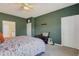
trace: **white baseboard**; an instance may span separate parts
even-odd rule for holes
[[[53,45],[62,46],[61,44],[54,43],[56,44]]]

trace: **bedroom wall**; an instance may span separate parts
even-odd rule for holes
[[[74,4],[76,5],[72,5],[72,6],[61,9],[54,12],[53,12],[39,16],[35,18],[35,35],[37,35],[44,32],[50,32],[50,36],[54,42],[55,43],[61,44],[61,17],[64,17],[74,15],[79,14],[79,4]],[[48,24],[44,26],[40,24],[44,24],[44,23]]]
[[[32,28],[32,36],[35,36],[35,18],[33,17],[31,18]]]
[[[2,22],[3,20],[14,21],[16,22],[16,36],[25,35],[26,35],[26,20],[23,18],[11,15],[3,13],[0,12],[0,32],[2,32]]]

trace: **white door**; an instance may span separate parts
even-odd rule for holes
[[[31,23],[27,23],[27,36],[31,36],[32,35],[31,30]]]
[[[77,22],[76,21],[77,27],[77,31],[76,29],[77,33],[77,37],[78,41],[75,43],[77,43],[76,47],[77,45],[77,49],[79,49],[79,15],[76,15],[77,17],[76,16]]]
[[[61,32],[62,44],[64,46],[75,48],[77,47],[77,30],[76,32],[77,28],[76,24],[77,20],[75,16],[68,16],[70,17],[65,17],[61,19]]]
[[[14,37],[16,36],[15,32],[16,32],[15,28],[16,30],[15,26],[15,22],[9,21],[3,21],[3,34],[5,38],[8,37],[8,38],[11,37],[9,38]]]

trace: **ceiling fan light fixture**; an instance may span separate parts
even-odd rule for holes
[[[23,4],[23,8],[24,10],[28,10],[32,9],[32,5],[27,3],[25,4]]]
[[[22,8],[25,10],[29,10],[31,9],[25,6]]]

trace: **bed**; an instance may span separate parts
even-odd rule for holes
[[[45,52],[45,44],[41,39],[28,36],[17,36],[17,37],[10,39],[6,39],[4,43],[0,44],[0,56],[34,56],[39,55],[44,52]]]

